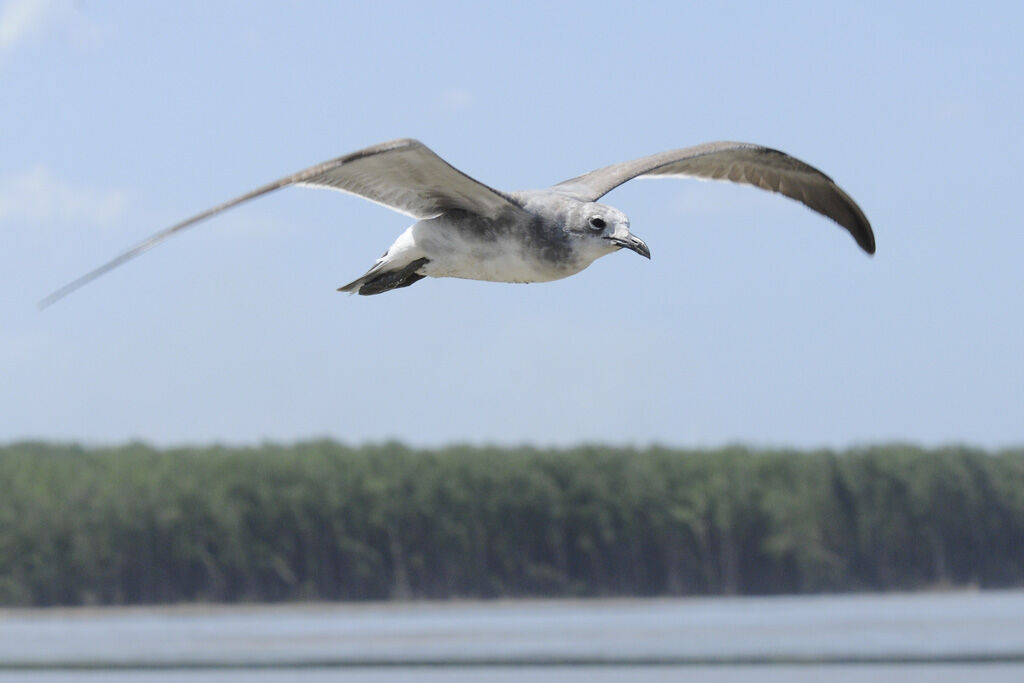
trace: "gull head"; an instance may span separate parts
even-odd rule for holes
[[[621,211],[610,206],[593,202],[579,204],[568,216],[566,231],[577,242],[576,249],[592,260],[624,248],[633,251],[646,258],[650,259],[650,251],[645,242],[631,233],[628,217]]]

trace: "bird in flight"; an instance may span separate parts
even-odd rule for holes
[[[660,153],[600,168],[542,190],[503,192],[480,183],[454,168],[416,139],[401,139],[379,144],[302,170],[211,208],[160,231],[120,255],[50,294],[39,303],[42,309],[179,232],[232,207],[289,185],[334,189],[363,197],[417,219],[363,275],[338,290],[368,296],[407,286],[429,276],[521,283],[552,281],[578,273],[600,257],[625,248],[650,259],[647,243],[631,233],[628,217],[619,210],[597,201],[607,192],[635,177],[690,177],[747,184],[792,198],[843,226],[865,252],[873,254],[876,247],[871,227],[860,207],[823,172],[780,151],[749,143],[717,142]]]

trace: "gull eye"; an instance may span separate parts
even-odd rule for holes
[[[588,221],[591,227],[596,230],[603,230],[606,226],[606,222],[599,217],[593,217]]]

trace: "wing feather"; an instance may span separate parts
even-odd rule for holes
[[[195,215],[158,232],[109,261],[53,292],[39,302],[39,307],[44,308],[111,270],[152,248],[177,233],[215,215],[270,192],[292,185],[333,189],[360,196],[418,219],[432,218],[452,209],[460,209],[493,219],[505,212],[520,210],[510,197],[473,179],[451,166],[419,141],[406,138],[384,143],[313,166],[260,187]]]
[[[806,163],[777,150],[747,143],[717,142],[657,154],[601,168],[555,185],[553,189],[585,201],[594,201],[621,184],[636,177],[691,177],[712,180],[722,180],[751,185],[789,197],[834,221],[849,231],[862,249],[872,255],[875,251],[875,240],[870,224],[860,207],[828,176]]]

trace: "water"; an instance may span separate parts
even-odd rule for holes
[[[752,681],[763,683],[963,683],[1021,683],[1024,665],[986,664],[966,666],[911,665],[868,665],[839,667],[800,666],[754,666],[612,667],[571,669],[546,667],[505,668],[485,667],[452,670],[448,669],[302,669],[277,671],[99,672],[22,672],[0,675],[2,683],[258,683],[327,683],[341,680],[345,683],[516,683],[523,681],[541,681],[555,683],[618,683],[622,681],[642,681],[646,683],[677,683],[681,681],[699,681],[703,683],[730,683]]]
[[[528,678],[553,681],[678,680],[684,676],[701,680],[836,681],[1024,681],[1024,591],[996,592],[717,599],[489,602],[44,610],[0,610],[0,681],[140,681],[153,682],[334,680],[343,672],[345,681],[516,681]]]

